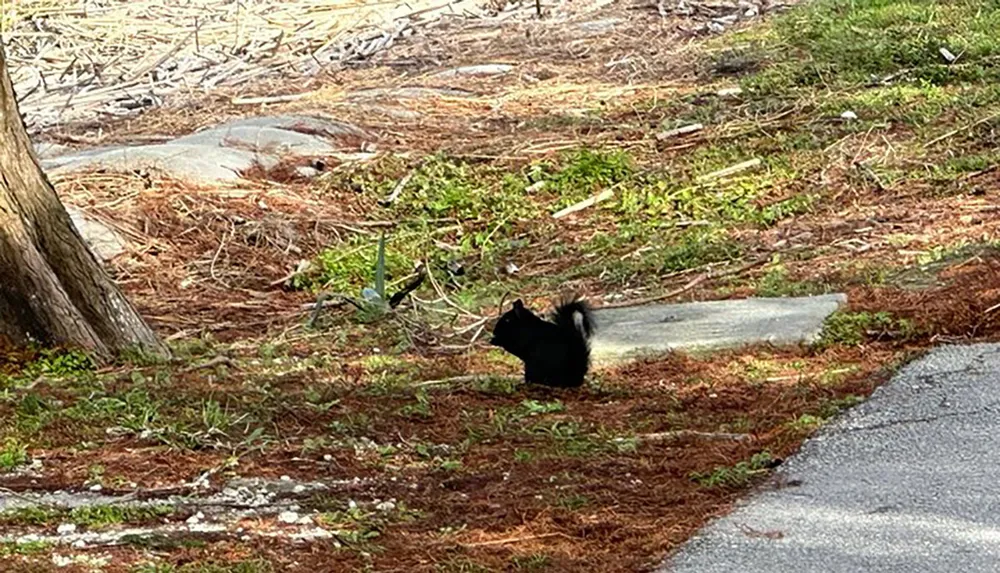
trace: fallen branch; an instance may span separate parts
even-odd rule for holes
[[[236,366],[232,360],[228,356],[219,355],[203,363],[187,367],[180,372],[187,373],[198,370],[209,369],[219,365],[225,365],[236,369]]]
[[[553,219],[559,219],[571,214],[585,209],[605,200],[609,199],[613,196],[613,192],[611,189],[607,189],[599,194],[565,208],[552,215]]]
[[[1000,117],[1000,113],[994,113],[967,126],[952,130],[924,144],[924,148],[928,148],[934,145],[952,137],[964,131],[968,131],[977,126],[997,118]]]
[[[703,182],[725,177],[760,166],[762,162],[758,157],[714,172],[703,175],[697,178],[696,181]]]
[[[707,432],[692,430],[679,430],[673,431],[636,435],[635,439],[640,442],[648,442],[659,443],[669,441],[673,441],[688,438],[693,438],[711,441],[733,441],[744,442],[753,440],[753,436],[749,434],[745,434],[718,432]],[[617,438],[611,441],[618,442],[625,441],[625,438]]]
[[[379,204],[384,207],[389,206],[396,201],[403,190],[417,171],[413,170],[399,180],[390,193],[385,199],[379,201]]]
[[[472,374],[468,375],[462,375],[440,379],[425,381],[413,384],[414,387],[423,387],[436,385],[455,384],[465,384],[478,381],[491,379],[515,382],[519,382],[522,378],[518,376],[496,376],[484,374]]]
[[[423,282],[426,277],[426,272],[425,267],[421,262],[415,277],[398,292],[391,296],[388,302],[390,308],[394,309],[403,301],[406,296],[418,288]]]
[[[701,130],[705,127],[700,123],[691,124],[683,126],[656,134],[656,139],[660,141],[679,136],[696,132]]]
[[[310,329],[314,327],[322,311],[325,306],[342,306],[346,304],[350,304],[359,310],[364,310],[363,306],[352,298],[343,294],[336,293],[322,292],[318,297],[316,301],[312,306],[312,312],[306,323],[306,327]],[[329,299],[335,299],[332,303]]]
[[[231,102],[234,105],[252,105],[261,104],[284,103],[294,102],[302,99],[312,94],[314,92],[306,92],[306,93],[271,96],[241,98],[237,97],[232,99]]]
[[[459,305],[450,299],[436,280],[429,266],[426,267],[427,277],[430,281],[438,297],[447,305],[458,311],[460,313],[470,318],[477,320],[483,319],[484,317],[474,314]]]
[[[552,537],[561,536],[565,537],[568,539],[575,539],[564,533],[558,532],[552,533],[526,536],[522,537],[510,538],[474,543],[463,543],[462,546],[469,548],[502,545]]]

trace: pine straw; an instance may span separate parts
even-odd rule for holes
[[[364,235],[376,243],[377,229],[393,223],[370,220],[373,200],[349,191],[325,189],[321,198],[307,185],[286,185],[272,181],[258,180],[215,189],[198,188],[161,177],[158,173],[112,174],[93,171],[52,178],[61,198],[127,238],[128,252],[111,261],[115,278],[141,312],[165,337],[178,337],[209,331],[226,340],[255,340],[281,331],[280,338],[302,328],[313,309],[316,294],[284,291],[285,282],[299,264],[333,245],[343,245],[351,235]],[[435,295],[412,298],[406,309],[399,308],[392,318],[419,345],[445,354],[466,350],[484,334],[487,318],[474,314],[451,300],[435,270],[428,273],[428,283]],[[413,278],[407,275],[393,283],[394,287]]]
[[[185,329],[261,333],[275,321],[285,323],[302,313],[301,307],[310,297],[304,294],[288,294],[270,285],[289,273],[297,260],[310,257],[345,234],[344,225],[358,218],[350,212],[352,203],[348,198],[319,202],[305,191],[295,191],[276,184],[247,182],[235,188],[199,189],[149,173],[128,175],[91,172],[55,178],[54,183],[66,203],[82,207],[88,215],[108,224],[129,239],[129,252],[114,260],[115,276],[146,317],[169,334]]]
[[[93,118],[95,114],[128,115],[160,103],[164,97],[177,92],[190,94],[220,87],[234,87],[275,75],[287,78],[313,75],[324,67],[369,55],[392,44],[409,27],[430,21],[468,0],[423,0],[407,2],[343,0],[332,2],[317,0],[244,0],[226,3],[204,0],[172,4],[159,0],[92,0],[70,3],[53,0],[21,0],[14,4],[0,4],[0,18],[9,66],[27,123],[35,130],[67,121]]]

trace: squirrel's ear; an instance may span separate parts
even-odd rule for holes
[[[525,310],[526,310],[521,299],[519,299],[514,301],[513,306],[514,311],[516,316],[521,317]]]

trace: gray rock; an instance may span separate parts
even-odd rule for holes
[[[316,136],[273,127],[245,126],[230,126],[210,129],[177,139],[170,145],[196,145],[212,147],[238,148],[260,153],[285,156],[292,154],[299,155],[323,155],[335,151],[335,147],[325,140]]]
[[[1000,498],[1000,482],[997,478],[1000,444],[1000,345],[980,345],[940,348],[903,369],[868,400],[825,427],[782,467],[777,478],[787,486],[765,488],[730,514],[708,526],[662,566],[661,571],[709,573],[743,571],[750,573],[912,573],[996,572],[1000,557],[1000,516],[996,500]]]
[[[207,185],[238,180],[244,172],[256,166],[270,169],[288,156],[321,156],[335,154],[338,147],[334,144],[342,138],[363,139],[370,137],[366,132],[352,125],[324,118],[300,115],[284,115],[238,120],[173,140],[167,143],[132,147],[117,146],[79,151],[56,156],[48,155],[41,162],[46,171],[56,174],[98,168],[119,171],[131,171],[145,169],[157,170],[191,183]]]
[[[36,153],[39,158],[46,158],[53,157],[70,152],[70,148],[62,144],[47,142],[40,142],[35,144],[35,149]]]
[[[258,164],[267,168],[275,166],[278,161],[275,156],[239,149],[205,145],[168,143],[130,148],[114,148],[97,152],[85,152],[42,161],[43,168],[53,174],[100,168],[116,171],[132,171],[146,169],[158,170],[188,182],[209,185],[214,183],[239,180],[241,173]]]
[[[356,126],[330,118],[316,115],[301,115],[287,114],[288,115],[253,117],[236,120],[218,126],[219,129],[238,127],[261,127],[279,129],[334,138],[349,136],[354,137],[371,137],[366,131]]]
[[[322,172],[314,167],[308,166],[299,166],[295,168],[295,172],[298,176],[308,178],[313,178],[319,176]]]
[[[284,116],[250,118],[231,122],[176,139],[172,144],[201,145],[246,149],[254,151],[280,155],[323,155],[333,152],[336,148],[330,141],[345,137],[360,138],[371,137],[364,131],[347,123],[307,116],[286,115]]]
[[[583,22],[576,25],[577,28],[585,33],[594,34],[607,32],[612,30],[618,25],[625,21],[621,18],[608,18],[605,19]]]
[[[367,114],[378,116],[383,116],[395,119],[410,121],[418,120],[424,116],[419,112],[407,109],[396,107],[369,104],[365,105],[357,105],[357,109],[364,111]]]
[[[100,259],[107,262],[126,251],[126,242],[118,233],[105,225],[86,215],[80,210],[70,205],[65,206],[75,227],[94,254]]]
[[[742,346],[756,343],[791,344],[813,341],[821,331],[824,319],[846,301],[846,296],[841,294],[794,298],[759,298],[675,304],[649,305],[596,311],[597,333],[592,343],[592,351],[595,361],[615,361],[632,355],[661,353],[672,350],[708,350]]]

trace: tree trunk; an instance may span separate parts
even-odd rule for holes
[[[90,352],[100,362],[106,362],[128,348],[166,355],[166,348],[122,294],[84,242],[42,170],[19,113],[3,50],[0,45],[0,333],[15,343],[35,342],[81,348]]]

